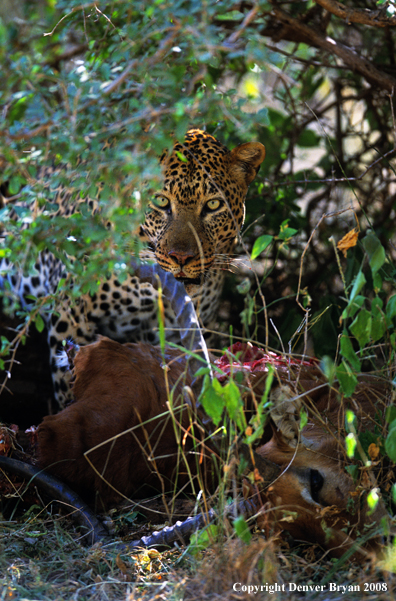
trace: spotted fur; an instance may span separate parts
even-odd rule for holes
[[[224,267],[233,250],[245,216],[245,199],[248,188],[265,156],[264,146],[259,143],[249,143],[243,144],[230,151],[210,134],[194,129],[187,132],[185,143],[176,143],[170,155],[164,155],[161,159],[164,170],[164,183],[162,191],[157,194],[146,217],[142,230],[154,250],[156,260],[162,268],[172,273],[178,279],[184,281],[187,292],[193,299],[205,326],[210,327],[217,313],[225,271]]]
[[[187,293],[192,297],[204,325],[210,328],[217,312],[224,275],[224,264],[229,258],[244,220],[245,208],[244,204],[247,190],[265,156],[264,146],[259,143],[245,143],[230,151],[211,135],[200,130],[188,130],[184,143],[175,143],[172,152],[161,157],[164,175],[163,189],[154,196],[141,229],[141,236],[146,240],[159,265],[185,283]],[[101,334],[121,342],[142,340],[152,343],[158,342],[157,327],[157,291],[150,282],[141,280],[132,274],[121,284],[114,275],[103,281],[95,295],[85,295],[73,304],[66,295],[62,297],[47,321],[55,394],[61,406],[70,398],[70,392],[66,367],[55,360],[64,340],[70,338],[80,345],[92,342]],[[64,265],[48,251],[42,251],[35,267],[36,273],[27,275],[12,272],[8,262],[3,260],[0,270],[9,284],[22,300],[28,295],[40,297],[55,293],[60,279],[66,276]],[[58,204],[58,213],[69,215],[79,207],[69,201],[72,189],[58,188],[53,201]],[[169,303],[165,302],[165,322],[168,340],[178,340],[174,316]],[[95,199],[79,199],[78,203],[87,202],[93,211],[98,210]],[[50,171],[43,176],[52,177]]]

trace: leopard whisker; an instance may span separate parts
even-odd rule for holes
[[[235,258],[224,255],[218,254],[215,258],[213,265],[215,267],[219,267],[219,266],[223,267],[230,266],[238,268],[242,261],[240,258],[235,257]]]
[[[212,268],[217,269],[219,269],[233,273],[237,273],[238,271],[238,266],[233,264],[232,262],[228,262],[224,261],[225,262],[220,261],[216,261],[212,266]]]

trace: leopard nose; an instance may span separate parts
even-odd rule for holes
[[[181,252],[183,251],[170,250],[167,255],[171,256],[174,261],[180,266],[184,266],[195,256],[193,252],[189,251]]]

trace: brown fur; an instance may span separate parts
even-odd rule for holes
[[[284,397],[285,405],[299,402],[292,399],[304,390],[309,393],[302,399],[308,414],[308,424],[299,432],[296,427],[294,439],[284,435],[281,422],[274,431],[271,440],[257,449],[258,455],[280,466],[282,470],[280,477],[266,490],[261,493],[261,498],[269,512],[270,523],[275,516],[281,528],[287,530],[297,539],[318,543],[331,550],[333,555],[340,556],[349,548],[359,534],[367,533],[365,527],[371,524],[378,526],[381,519],[387,515],[383,502],[379,502],[374,512],[369,516],[366,498],[367,492],[378,485],[371,471],[362,470],[356,483],[346,471],[345,465],[352,462],[345,455],[345,412],[349,407],[357,415],[360,431],[372,430],[376,413],[382,417],[379,426],[383,427],[383,416],[390,397],[389,385],[379,378],[362,375],[352,399],[341,398],[337,389],[328,387],[318,371],[311,369],[312,380],[301,378],[293,391],[293,383],[288,383],[290,398]],[[323,484],[312,494],[312,470],[323,478]],[[300,406],[297,406],[295,418],[299,417]],[[317,388],[320,384],[325,385],[311,393],[312,388]],[[377,537],[373,542],[374,548],[378,542]],[[295,513],[291,519],[290,512]]]
[[[103,337],[99,342],[81,348],[75,357],[75,381],[74,388],[75,402],[58,414],[46,417],[39,428],[39,462],[46,469],[63,480],[91,503],[98,493],[104,505],[108,506],[118,501],[124,496],[142,496],[154,491],[173,490],[176,480],[181,487],[190,479],[181,451],[188,457],[188,468],[197,473],[193,439],[191,435],[184,436],[194,418],[194,413],[183,401],[183,386],[191,383],[185,372],[185,360],[180,360],[180,351],[166,348],[167,387],[160,348],[144,344],[120,344]],[[170,391],[173,391],[173,402],[177,424],[176,433],[167,406]],[[86,452],[101,444],[94,452]]]

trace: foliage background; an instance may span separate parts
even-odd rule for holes
[[[69,267],[79,275],[75,294],[94,289],[104,272],[126,269],[129,253],[136,251],[135,231],[152,190],[159,186],[158,154],[191,126],[205,127],[230,147],[248,140],[261,140],[267,147],[267,158],[250,192],[245,229],[239,251],[247,257],[258,235],[275,236],[265,252],[252,264],[259,278],[254,277],[249,260],[229,281],[221,314],[223,331],[231,322],[235,334],[245,334],[276,346],[292,339],[305,314],[295,301],[300,276],[300,299],[311,310],[312,334],[316,355],[335,354],[344,287],[332,243],[358,224],[362,232],[371,227],[388,253],[394,251],[392,236],[395,217],[393,92],[395,83],[394,2],[362,2],[344,7],[336,2],[226,2],[176,1],[88,3],[38,0],[30,3],[2,4],[0,37],[2,123],[0,132],[2,180],[9,181],[7,195],[18,195],[31,202],[39,195],[41,204],[52,196],[34,179],[43,165],[69,164],[68,174],[56,174],[49,185],[54,190],[60,181],[72,182],[75,194],[97,198],[99,184],[101,212],[115,225],[110,237],[102,221],[86,212],[71,219],[52,218],[50,214],[33,215],[33,226],[21,232],[21,223],[7,222],[7,208],[0,215],[5,228],[16,233],[2,252],[27,269],[43,246],[78,259]],[[353,280],[364,258],[359,243],[342,262],[347,287]],[[262,297],[256,293],[259,281],[274,328],[264,317]],[[252,281],[251,291],[246,282],[237,293],[234,285],[246,277]],[[18,217],[25,222],[31,218],[21,209]],[[102,148],[111,139],[112,148]]]

